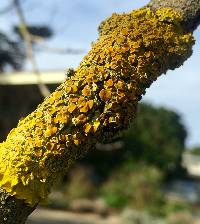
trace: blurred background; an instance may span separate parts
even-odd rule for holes
[[[139,106],[137,119],[130,126],[129,130],[124,132],[109,144],[98,143],[95,151],[90,152],[87,158],[78,161],[54,187],[47,201],[41,204],[28,220],[28,224],[152,224],[196,224],[200,223],[200,156],[200,121],[199,117],[200,105],[200,77],[199,73],[200,41],[200,29],[197,29],[194,34],[196,41],[193,55],[181,68],[167,73],[167,77],[163,76],[148,89]],[[4,140],[11,129],[17,125],[18,120],[25,116],[35,109],[37,105],[65,79],[69,68],[75,68],[90,48],[91,44],[98,36],[97,28],[100,22],[115,12],[120,13],[129,11],[144,6],[149,0],[100,0],[77,0],[69,1],[59,0],[55,1],[51,0],[1,0],[0,11],[0,141]]]

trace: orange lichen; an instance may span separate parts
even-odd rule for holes
[[[9,133],[6,141],[0,144],[0,186],[12,195],[24,200],[33,206],[47,196],[53,183],[58,179],[79,156],[83,155],[90,149],[94,147],[96,142],[110,138],[119,131],[126,128],[135,115],[138,102],[145,91],[157,77],[168,70],[178,67],[191,55],[194,42],[192,34],[184,31],[180,24],[181,16],[171,9],[161,9],[154,13],[148,9],[143,9],[120,15],[115,14],[100,25],[100,37],[75,71],[68,70],[68,79],[31,114],[19,122],[18,126]]]

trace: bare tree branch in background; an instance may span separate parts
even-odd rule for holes
[[[26,46],[26,54],[32,65],[33,72],[37,75],[38,81],[38,86],[41,93],[44,97],[48,96],[50,93],[50,92],[47,86],[42,82],[41,78],[41,74],[38,68],[38,67],[35,56],[33,51],[32,40],[31,36],[27,28],[27,24],[25,18],[20,2],[20,0],[14,0],[14,5],[18,16],[21,24],[20,25],[21,32],[24,38],[24,39]]]
[[[43,43],[40,43],[40,47],[39,45],[40,49],[38,49],[44,51],[55,54],[59,54],[63,55],[61,54],[67,55],[65,54],[75,55],[84,53],[85,51],[80,49],[66,48],[67,49],[59,48],[51,47]]]
[[[47,44],[43,42],[43,38],[40,37],[35,35],[31,35],[32,42],[37,43],[39,48],[39,50],[44,51],[51,53],[58,54],[67,54],[74,55],[81,54],[85,52],[85,50],[79,49],[68,48],[64,49],[66,48],[61,48],[51,47],[47,45]]]
[[[21,23],[19,26],[14,26],[14,32],[20,37],[20,41],[19,44],[16,41],[16,46],[19,46],[19,49],[23,47],[18,45],[20,44],[24,44],[25,46],[22,51],[24,58],[28,58],[30,61],[33,68],[33,73],[34,71],[38,78],[38,84],[40,91],[42,95],[46,96],[48,92],[46,89],[48,90],[48,88],[41,82],[39,72],[38,66],[36,60],[36,54],[34,54],[34,51],[44,51],[53,54],[58,54],[62,55],[69,54],[74,55],[81,54],[85,52],[86,51],[81,49],[65,48],[60,48],[49,46],[49,45],[45,43],[44,39],[52,36],[52,32],[51,29],[45,26],[33,26],[28,25],[25,19],[25,18],[20,1],[19,1],[11,0],[8,5],[2,9],[0,9],[0,16],[10,12],[12,10],[16,10],[18,16]],[[13,58],[16,59],[18,58],[18,55],[14,55]],[[4,61],[8,64],[10,64],[9,61]],[[5,67],[5,63],[4,62],[3,67]],[[14,69],[16,68],[11,65]],[[25,2],[24,0],[23,3]]]

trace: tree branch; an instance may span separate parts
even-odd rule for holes
[[[184,21],[183,24],[186,30],[193,32],[198,26],[200,23],[200,0],[151,0],[149,4],[147,6],[154,10],[165,7],[168,7],[176,10],[182,13]]]
[[[59,54],[69,54],[74,55],[81,54],[85,52],[85,50],[81,49],[65,48],[59,48],[51,47],[46,44],[43,42],[43,38],[37,37],[39,36],[31,35],[31,38],[32,42],[36,43],[40,49],[40,50],[45,51],[50,53]]]
[[[161,23],[159,19],[147,10],[134,14],[114,15],[102,24],[100,37],[89,53],[84,59],[76,71],[72,71],[68,80],[63,84],[30,115],[19,123],[18,127],[12,130],[6,141],[0,144],[0,168],[5,171],[5,163],[7,169],[11,169],[6,177],[4,173],[0,173],[0,179],[5,177],[3,186],[12,192],[19,192],[19,198],[23,198],[31,204],[37,202],[47,194],[54,180],[69,167],[72,162],[82,155],[98,141],[114,134],[127,126],[128,122],[127,117],[135,115],[138,102],[145,91],[157,77],[168,70],[178,67],[191,55],[193,39],[188,30],[193,31],[199,23],[199,0],[194,1],[184,0],[152,0],[147,6],[154,10],[163,7],[170,7],[183,13],[185,32],[179,26],[169,23]],[[1,189],[0,196],[1,211],[0,216],[0,224],[24,224],[27,217],[34,209],[26,204],[23,200],[18,200]],[[30,38],[27,34],[25,22],[21,23],[26,34],[27,41],[30,45]],[[114,102],[110,102],[113,92],[108,91],[112,86],[116,98]],[[94,82],[90,90],[89,83],[99,77],[98,86]],[[129,45],[125,41],[130,31]],[[21,14],[18,4],[18,0],[14,0],[19,12]],[[132,28],[132,22],[137,26],[138,31]],[[141,16],[145,15],[151,19],[147,21]],[[135,19],[129,24],[132,15]],[[76,100],[80,100],[80,104],[75,104]],[[15,162],[17,156],[19,164]],[[112,48],[114,42],[116,49]],[[96,98],[91,98],[93,93]],[[151,24],[155,30],[151,30]],[[106,89],[103,88],[106,83]],[[16,179],[15,173],[18,175]]]
[[[34,211],[35,207],[31,207],[25,204],[23,200],[19,200],[12,196],[7,193],[6,192],[6,191],[1,188],[0,189],[0,224],[25,224],[26,221],[28,216]]]
[[[28,30],[26,23],[25,17],[23,13],[23,11],[21,7],[20,0],[14,0],[14,4],[16,9],[16,11],[21,23],[20,28],[22,35],[23,35],[26,46],[26,54],[32,65],[33,72],[37,75],[38,83],[38,87],[40,91],[41,94],[45,97],[51,94],[47,86],[42,82],[41,78],[41,74],[38,68],[35,56],[33,50],[31,35]]]

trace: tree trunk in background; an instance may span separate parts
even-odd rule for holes
[[[183,14],[184,20],[183,25],[187,31],[193,31],[196,29],[200,22],[200,0],[151,0],[147,7],[152,8],[150,9],[155,10],[161,7],[169,7],[181,12]],[[27,218],[32,212],[35,208],[29,207],[29,206],[25,204],[23,200],[19,200],[14,197],[10,195],[0,188],[0,224],[23,224],[25,223]]]

